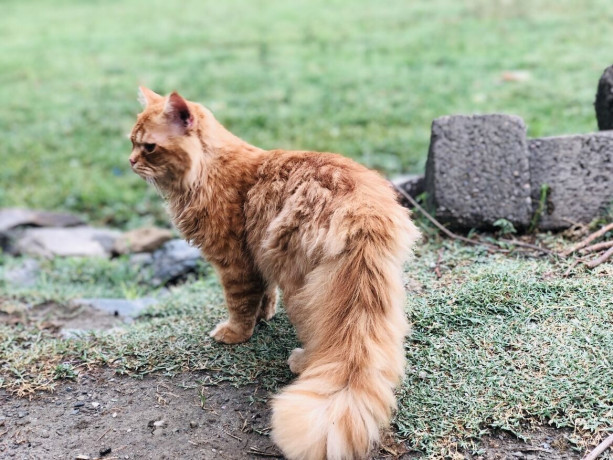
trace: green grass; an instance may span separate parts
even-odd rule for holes
[[[130,145],[126,137],[137,112],[136,87],[142,83],[164,94],[176,89],[188,98],[205,103],[234,133],[263,148],[309,149],[341,152],[390,175],[423,170],[432,119],[445,114],[503,112],[523,116],[532,137],[593,131],[596,127],[592,104],[598,77],[610,62],[611,8],[607,0],[473,0],[462,2],[450,0],[366,2],[345,0],[253,1],[78,1],[3,0],[0,22],[0,206],[24,206],[78,212],[94,223],[131,227],[148,222],[167,222],[159,196],[127,168]],[[472,444],[482,434],[497,427],[520,434],[530,423],[572,427],[579,447],[600,436],[613,425],[613,349],[611,264],[590,272],[578,267],[573,278],[562,279],[565,263],[500,256],[448,243],[431,243],[421,249],[409,272],[411,279],[407,311],[415,327],[406,347],[409,364],[394,427],[416,449],[443,456]],[[212,275],[172,289],[173,294],[119,334],[87,334],[67,341],[36,323],[11,325],[0,322],[0,388],[24,395],[51,388],[58,379],[70,379],[90,366],[107,365],[129,375],[207,370],[212,381],[227,380],[239,385],[256,381],[274,391],[292,378],[284,361],[296,340],[284,313],[259,328],[250,342],[229,348],[212,342],[206,334],[224,314],[221,289]],[[44,263],[34,286],[23,289],[0,281],[0,318],[21,313],[28,305],[88,296],[129,297],[153,294],[142,277],[122,258],[109,261],[57,260]],[[503,82],[503,71],[528,71],[528,81]],[[0,275],[20,261],[0,254]],[[441,250],[441,279],[432,271]]]
[[[407,267],[409,293],[406,311],[415,327],[406,345],[408,364],[406,378],[399,390],[399,409],[393,425],[397,436],[408,440],[412,447],[432,455],[449,455],[461,449],[478,450],[477,438],[497,428],[522,436],[531,424],[543,424],[574,429],[571,441],[583,450],[590,441],[602,437],[613,424],[613,292],[611,264],[591,272],[579,267],[572,278],[561,278],[569,262],[527,259],[517,256],[487,254],[485,250],[442,242],[419,247],[416,259]],[[70,379],[92,366],[107,365],[122,373],[139,377],[154,372],[172,375],[183,371],[208,370],[207,384],[226,380],[238,386],[253,383],[275,392],[292,378],[285,361],[296,340],[293,330],[282,310],[271,322],[260,324],[250,342],[233,347],[214,343],[206,334],[225,314],[221,290],[214,276],[204,276],[173,289],[160,305],[147,309],[138,321],[118,333],[93,333],[67,340],[33,323],[0,327],[0,388],[23,395],[52,388],[59,379]],[[33,287],[20,289],[7,285],[1,286],[6,294],[0,309],[49,301],[64,301],[67,297],[97,295],[101,287],[110,289],[109,295],[121,295],[121,288],[148,294],[145,284],[135,276],[130,276],[126,260],[92,262],[86,270],[81,261],[61,260],[45,266]],[[118,287],[117,278],[125,276],[127,286]],[[441,278],[432,269],[438,262]],[[5,267],[17,263],[13,260],[6,260]]]
[[[159,199],[127,166],[129,143],[125,137],[138,110],[136,86],[143,83],[165,94],[177,88],[188,98],[206,103],[228,127],[247,140],[265,148],[311,149],[341,152],[390,175],[423,170],[432,118],[446,114],[500,111],[524,116],[532,136],[594,131],[595,125],[592,104],[598,76],[610,62],[610,36],[613,13],[608,0],[524,0],[418,1],[392,0],[388,2],[303,0],[292,2],[268,1],[216,1],[184,0],[180,5],[159,0],[95,1],[3,0],[0,18],[0,129],[3,138],[0,150],[0,207],[16,205],[80,212],[94,222],[133,226],[148,220],[165,221]],[[526,70],[531,78],[524,82],[502,82],[503,71]]]

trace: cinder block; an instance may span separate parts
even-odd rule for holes
[[[539,229],[557,229],[569,227],[573,223],[587,223],[596,217],[613,199],[613,132],[604,131],[599,133],[532,139],[528,143],[530,162],[532,197],[535,209],[538,205],[541,184],[546,184],[551,188],[544,214],[540,218]]]
[[[463,227],[490,227],[497,219],[504,218],[519,227],[524,227],[529,224],[532,213],[532,204],[530,186],[530,174],[525,125],[522,119],[516,116],[492,114],[467,116],[446,116],[433,120],[430,148],[426,168],[426,190],[431,204],[435,208],[437,218],[444,222]]]

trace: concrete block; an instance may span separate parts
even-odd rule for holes
[[[522,119],[516,116],[493,114],[466,116],[446,116],[433,120],[430,148],[426,168],[426,189],[430,203],[435,208],[437,218],[444,222],[463,227],[488,227],[502,217],[519,227],[524,227],[529,224],[532,213],[532,204],[530,186],[530,176],[525,125]]]
[[[545,210],[540,220],[539,229],[557,229],[569,227],[573,223],[587,223],[596,217],[613,199],[613,132],[605,131],[599,133],[532,139],[528,143],[530,162],[532,197],[535,209],[538,203],[541,184],[549,184],[550,192]]]

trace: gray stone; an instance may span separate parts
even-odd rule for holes
[[[35,284],[37,276],[40,271],[40,264],[34,259],[28,259],[23,260],[21,264],[15,268],[8,270],[4,273],[4,278],[5,282],[21,286],[31,286]]]
[[[0,232],[6,231],[17,227],[27,225],[41,227],[70,227],[85,224],[82,219],[72,214],[33,210],[17,208],[6,208],[0,210]]]
[[[19,253],[51,258],[55,256],[91,256],[108,257],[115,241],[122,233],[112,230],[95,228],[86,226],[68,228],[36,228],[26,229],[16,242],[16,248]]]
[[[402,190],[406,193],[413,198],[416,198],[420,195],[425,191],[425,175],[405,175],[392,179],[391,181],[394,185]]]
[[[493,114],[494,115],[446,116],[433,120],[430,148],[426,168],[426,190],[430,204],[435,208],[437,218],[444,222],[463,227],[490,227],[496,220],[503,218],[522,228],[529,224],[532,212],[529,168],[525,125],[521,118],[509,115]]]
[[[153,263],[153,255],[150,253],[137,253],[129,255],[129,262],[131,266],[138,268],[149,266]]]
[[[174,239],[166,243],[158,250],[153,255],[153,260],[151,265],[152,273],[152,284],[159,285],[172,281],[174,281],[195,270],[202,258],[198,249],[188,244],[185,240],[179,239]]]
[[[565,228],[575,223],[587,223],[597,217],[602,210],[613,201],[613,132],[604,132],[590,134],[534,139],[529,141],[532,197],[535,208],[538,206],[541,184],[547,184],[550,188],[547,204],[539,222],[539,228],[546,230]]]
[[[606,68],[599,81],[597,91],[596,98],[594,103],[598,126],[599,130],[613,130],[613,66],[610,67]]]
[[[73,299],[70,303],[73,308],[88,307],[107,312],[112,315],[117,316],[122,316],[128,318],[134,318],[144,309],[152,305],[159,303],[158,299],[147,297],[132,300],[107,298],[87,298]]]

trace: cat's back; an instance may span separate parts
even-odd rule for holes
[[[395,203],[396,198],[388,182],[379,174],[350,159],[338,154],[321,152],[275,150],[268,152],[266,160],[262,163],[257,172],[256,184],[250,193],[250,199],[257,199],[260,194],[266,196],[268,201],[285,200],[294,195],[307,193],[310,200],[339,201],[348,196],[357,196],[388,199]]]
[[[245,206],[248,240],[256,255],[265,253],[269,256],[280,257],[284,255],[311,261],[315,264],[322,258],[332,257],[343,251],[351,235],[362,231],[366,228],[378,228],[380,233],[389,235],[404,227],[411,225],[407,210],[399,205],[389,182],[376,172],[338,154],[327,153],[277,150],[270,151],[258,170],[255,184],[249,192]]]

